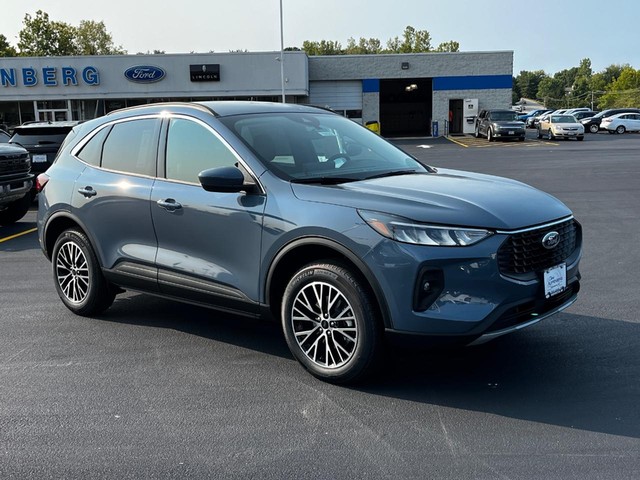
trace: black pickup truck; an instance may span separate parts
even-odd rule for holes
[[[30,173],[31,167],[31,159],[27,150],[19,146],[4,143],[0,143],[0,226],[5,226],[16,222],[22,218],[27,212],[32,200],[32,196],[31,192],[32,188],[34,175]]]

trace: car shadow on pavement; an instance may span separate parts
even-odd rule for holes
[[[486,412],[506,417],[616,435],[640,438],[640,334],[640,325],[635,323],[562,313],[533,328],[506,336],[480,346],[434,349],[427,351],[412,350],[394,351],[392,357],[374,381],[359,389],[367,393],[453,408]]]
[[[537,326],[476,347],[432,347],[428,349],[389,347],[375,375],[365,383],[351,387],[338,387],[315,380],[300,368],[300,382],[312,384],[314,389],[335,395],[335,388],[347,388],[355,395],[380,396],[445,407],[489,413],[505,417],[615,435],[640,438],[640,355],[640,324],[565,313],[561,313]],[[111,308],[99,318],[104,321],[171,329],[289,360],[293,360],[277,323],[237,316],[141,294],[129,294],[119,297]]]
[[[278,323],[228,313],[144,294],[127,294],[117,296],[113,306],[97,318],[102,321],[140,325],[151,327],[171,329],[221,342],[235,345],[281,358],[293,359],[286,344],[280,327]]]

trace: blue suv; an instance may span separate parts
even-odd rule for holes
[[[423,336],[456,339],[463,343],[482,342],[535,323],[575,302],[579,288],[582,229],[565,205],[546,193],[509,179],[426,166],[362,126],[333,113],[308,106],[233,101],[159,104],[125,109],[73,127],[52,167],[38,178],[40,193],[38,220],[40,246],[53,265],[53,280],[62,302],[76,314],[90,316],[103,312],[125,288],[236,313],[280,319],[291,354],[315,376],[336,383],[354,382],[372,371],[386,336]]]

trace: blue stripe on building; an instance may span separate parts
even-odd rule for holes
[[[479,76],[461,76],[437,77],[433,79],[433,91],[452,90],[469,90],[492,89],[512,89],[512,75],[481,75]]]
[[[376,93],[380,92],[380,80],[378,79],[363,79],[362,82],[363,93]]]

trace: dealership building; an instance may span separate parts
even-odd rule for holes
[[[12,127],[28,121],[87,120],[124,107],[162,101],[238,100],[281,101],[283,85],[287,102],[328,107],[362,124],[377,122],[384,136],[422,136],[445,133],[445,128],[452,133],[468,132],[478,108],[510,108],[512,98],[513,51],[325,56],[308,56],[303,52],[284,52],[284,75],[281,74],[280,52],[238,52],[228,53],[0,58],[0,124]]]

